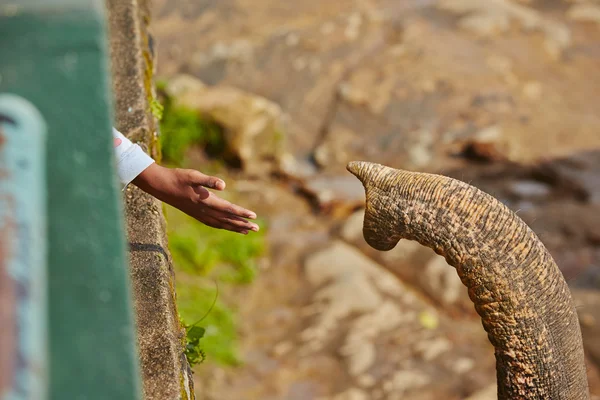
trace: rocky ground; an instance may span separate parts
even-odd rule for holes
[[[230,296],[239,308],[244,366],[232,369],[203,364],[196,373],[199,399],[242,400],[494,399],[494,361],[491,347],[454,270],[430,250],[406,241],[389,253],[379,253],[369,248],[361,237],[363,193],[360,183],[344,170],[346,162],[355,159],[374,161],[395,167],[442,173],[469,182],[495,196],[515,211],[535,230],[554,256],[570,284],[578,305],[586,344],[592,393],[600,397],[600,293],[600,116],[597,99],[600,92],[600,3],[596,1],[543,1],[463,0],[359,0],[284,2],[277,0],[155,0],[153,25],[159,51],[159,73],[170,80],[169,90],[182,102],[225,126],[227,139],[240,167],[231,171],[234,189],[248,206],[269,219],[269,259],[255,284]]]

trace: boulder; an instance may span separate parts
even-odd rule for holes
[[[285,158],[285,117],[280,107],[275,103],[261,97],[230,86],[207,86],[201,81],[188,75],[175,77],[167,87],[167,94],[173,96],[176,104],[197,111],[202,117],[214,122],[223,128],[224,138],[228,154],[239,160],[241,167],[247,174],[261,176],[280,169],[280,165]]]

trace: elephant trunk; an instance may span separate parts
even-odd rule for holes
[[[493,197],[463,182],[437,175],[403,171],[365,162],[350,162],[347,169],[361,180],[366,190],[366,208],[363,232],[366,240],[372,247],[384,251],[391,250],[400,239],[415,240],[443,256],[449,264],[455,267],[473,302],[495,351],[499,399],[589,399],[589,393],[579,321],[569,289],[560,271],[547,250],[530,228],[518,217]]]

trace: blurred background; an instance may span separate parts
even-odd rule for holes
[[[262,230],[246,237],[206,228],[173,209],[167,208],[169,238],[176,269],[179,312],[185,324],[205,328],[204,337],[191,337],[188,357],[194,362],[196,398],[210,400],[356,400],[495,399],[495,363],[492,348],[457,273],[429,249],[403,240],[392,252],[380,253],[368,248],[362,237],[363,188],[344,168],[349,160],[369,160],[397,168],[440,173],[471,183],[505,203],[534,229],[560,266],[576,298],[583,331],[592,393],[600,397],[600,2],[596,0],[337,0],[333,1],[227,0],[155,0],[151,27],[158,56],[159,100],[163,105],[160,137],[164,163],[222,176],[229,185],[224,196],[258,213]]]

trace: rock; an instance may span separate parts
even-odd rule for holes
[[[418,276],[420,288],[444,307],[448,308],[460,302],[461,308],[467,309],[472,307],[472,303],[467,295],[467,291],[460,279],[455,269],[447,264],[444,258],[436,255],[427,263],[422,271]]]
[[[317,173],[317,168],[313,163],[306,159],[299,159],[294,156],[290,153],[284,153],[280,158],[280,172],[285,176],[289,178],[297,180],[304,181],[309,179]]]
[[[329,251],[331,217],[318,214],[297,196],[297,202],[282,201],[286,193],[323,172],[329,177],[344,176],[346,162],[354,159],[378,162],[395,167],[441,172],[460,166],[457,178],[482,176],[508,200],[511,182],[537,181],[539,175],[517,174],[507,182],[502,174],[483,175],[504,163],[477,166],[450,157],[450,147],[489,127],[502,127],[500,134],[473,152],[485,159],[504,158],[528,164],[600,146],[600,118],[594,98],[600,91],[594,27],[572,22],[563,10],[571,6],[549,7],[547,3],[519,0],[486,2],[466,1],[471,8],[456,11],[458,25],[431,8],[436,2],[417,0],[403,2],[342,0],[333,2],[281,2],[277,0],[198,2],[155,0],[161,16],[152,21],[162,49],[180,48],[179,56],[162,57],[159,71],[185,70],[212,85],[235,87],[276,102],[290,116],[285,135],[291,157],[282,156],[281,173],[289,178],[288,186],[246,204],[261,206],[261,216],[278,212],[268,233],[274,266],[253,284],[254,302],[243,290],[230,297],[245,310],[239,315],[248,333],[241,338],[243,346],[270,352],[279,343],[280,367],[259,380],[249,364],[228,372],[226,381],[210,382],[219,392],[206,400],[258,398],[275,400],[293,398],[293,389],[310,399],[316,393],[293,383],[311,381],[320,383],[319,400],[356,392],[359,399],[460,399],[491,382],[495,374],[493,354],[479,320],[446,318],[454,306],[438,311],[431,305],[433,297],[419,289],[419,276],[436,255],[416,242],[402,240],[391,252],[375,252],[364,243],[360,213],[353,214],[339,232],[343,240],[358,247],[364,254],[336,246],[327,258],[315,250]],[[574,245],[577,249],[572,264],[597,261],[578,249],[588,240],[598,240],[592,224],[580,224],[576,214],[593,221],[593,179],[568,190],[551,179],[543,179],[552,189],[549,199],[521,200],[534,209],[526,216],[546,243],[552,243],[552,255]],[[404,370],[430,379],[427,385],[399,393],[390,382],[383,392],[383,384]],[[273,323],[269,308],[291,307],[294,317]],[[558,213],[566,199],[578,204],[573,213]],[[587,234],[564,233],[559,218]],[[309,277],[300,266],[322,257]],[[435,344],[432,361],[426,362],[425,342]],[[343,200],[340,204],[344,211],[365,205]],[[568,167],[576,176],[589,167]],[[582,323],[593,324],[593,318],[582,317]],[[445,351],[444,338],[453,345]],[[318,205],[316,192],[309,195]],[[555,208],[546,208],[547,202],[554,202]],[[565,63],[553,59],[564,55]],[[528,197],[536,190],[524,189]],[[508,202],[515,210],[523,206]],[[307,332],[307,341],[297,332]]]
[[[454,366],[455,370],[459,373],[465,373],[469,371],[474,367],[476,366],[476,362],[472,359],[468,358],[460,358],[455,361]]]
[[[352,247],[339,241],[331,246],[309,256],[305,264],[306,280],[316,289],[315,300],[310,306],[311,324],[300,334],[305,356],[322,352],[330,346],[334,346],[345,361],[347,374],[351,376],[365,388],[375,388],[374,384],[380,382],[391,397],[416,392],[433,379],[430,370],[438,359],[453,360],[467,358],[463,355],[458,356],[456,343],[441,334],[446,328],[445,322],[435,309],[431,307],[383,268]],[[422,368],[412,360],[413,367],[407,369],[407,357],[420,359],[424,363]],[[391,354],[386,344],[393,340],[394,348]],[[406,336],[403,332],[419,332],[421,334]],[[477,320],[477,332],[483,333]],[[460,322],[463,328],[471,323]],[[469,369],[468,364],[462,371]],[[427,322],[423,317],[427,314]]]
[[[510,20],[508,14],[502,14],[482,13],[480,14],[470,15],[460,19],[459,24],[461,28],[481,36],[490,36],[507,31],[510,25]]]
[[[346,221],[342,227],[340,232],[340,236],[345,240],[351,243],[355,243],[363,239],[363,227],[364,217],[365,213],[363,208],[362,210],[357,211],[346,219]]]
[[[168,90],[172,93],[177,93],[175,100],[178,104],[197,111],[205,118],[212,120],[224,128],[224,138],[229,152],[240,160],[242,168],[250,175],[264,175],[274,170],[278,170],[287,153],[284,146],[285,138],[285,118],[281,109],[278,105],[268,100],[232,87],[218,86],[210,87],[188,76],[181,76],[174,79]]]
[[[417,138],[417,142],[409,147],[408,154],[410,168],[418,170],[422,169],[429,165],[434,155],[432,149],[434,142],[434,135],[428,130],[421,129],[414,134]]]
[[[485,388],[473,394],[466,399],[467,400],[496,400],[497,398],[497,387],[496,383],[492,383],[494,384],[491,384]]]
[[[530,180],[525,180],[521,181],[511,182],[508,188],[511,194],[521,199],[535,199],[544,198],[550,195],[551,191],[550,186],[544,183]]]
[[[313,381],[309,379],[305,380],[291,383],[287,394],[284,398],[287,400],[317,400],[319,395],[322,391],[321,386],[317,384]]]
[[[572,293],[577,309],[580,321],[586,355],[598,365],[600,365],[600,341],[597,340],[600,336],[600,292],[597,290],[586,290],[574,289]]]
[[[431,378],[427,375],[421,372],[409,370],[402,370],[396,372],[392,378],[392,379],[383,383],[384,391],[388,393],[395,393],[401,395],[410,390],[415,390],[425,386],[431,382]]]
[[[369,395],[365,392],[359,389],[355,388],[350,388],[350,389],[331,398],[331,400],[366,400],[370,399]]]
[[[487,162],[493,162],[502,161],[506,159],[505,151],[502,147],[500,143],[502,135],[502,131],[500,127],[496,126],[490,126],[480,131],[472,138],[466,141],[462,150],[461,153],[465,158],[476,161]]]
[[[553,182],[553,184],[562,190],[574,192],[578,197],[594,205],[600,204],[600,153],[597,151],[587,151],[567,157],[543,163],[539,167],[540,173]]]
[[[169,96],[173,98],[177,98],[183,95],[188,92],[201,92],[206,90],[206,85],[199,79],[188,74],[181,74],[173,77],[169,79],[165,88],[165,93]]]
[[[406,263],[412,258],[415,253],[420,252],[422,253],[429,252],[429,249],[423,246],[419,243],[415,241],[407,240],[400,240],[394,249],[380,254],[386,265],[390,265],[398,263]]]
[[[589,22],[593,22],[600,25],[600,5],[596,4],[589,4],[583,3],[573,5],[569,10],[567,14],[570,19],[577,21]]]
[[[376,252],[364,241],[362,229],[363,230],[364,210],[362,209],[349,216],[340,230],[340,236],[345,240],[364,249],[382,262],[386,269],[402,277],[425,293],[432,299],[447,310],[456,310],[472,312],[473,306],[466,290],[454,268],[448,265],[443,257],[438,256],[429,249],[415,241],[405,240],[400,240],[394,249],[386,252]]]
[[[313,0],[280,8],[273,0],[261,0],[254,4],[230,1],[188,4],[181,0],[156,0],[155,8],[164,12],[152,23],[162,49],[181,48],[181,56],[161,57],[160,71],[184,70],[213,85],[235,87],[268,99],[280,105],[289,117],[286,139],[289,151],[300,161],[314,155],[325,170],[340,172],[351,159],[362,159],[399,167],[433,170],[444,166],[450,156],[439,140],[448,130],[449,120],[463,123],[462,136],[502,121],[505,142],[510,144],[511,160],[528,161],[597,145],[600,141],[593,127],[600,124],[596,103],[587,101],[600,91],[600,81],[593,51],[577,51],[567,64],[558,64],[544,54],[545,48],[556,57],[572,46],[578,49],[594,49],[595,35],[579,32],[572,36],[565,22],[567,15],[535,1],[523,6],[523,1],[493,0],[484,4],[476,0],[448,0],[426,3],[458,15],[463,28],[442,21],[432,13],[422,13],[424,3],[420,0],[411,0],[393,7],[382,1],[368,2],[360,6],[345,0],[324,5]],[[503,106],[497,110],[476,108],[468,101],[483,90],[502,90],[516,100],[509,111]],[[423,129],[432,133],[434,146],[415,146]],[[480,42],[465,31],[481,30],[490,39]],[[531,70],[532,56],[540,67]],[[318,5],[319,13],[310,12]]]
[[[459,14],[464,16],[458,21],[460,27],[480,36],[488,36],[509,31],[511,21],[515,21],[528,31],[540,31],[546,36],[546,46],[553,56],[556,56],[570,45],[570,32],[565,25],[545,18],[534,9],[506,0],[491,0],[485,3],[474,0],[441,0],[437,3],[439,8]]]
[[[541,83],[536,81],[531,81],[524,84],[523,89],[522,91],[524,96],[528,99],[532,101],[536,101],[540,99],[541,96],[543,91],[543,87]]]
[[[306,194],[314,200],[319,208],[323,211],[328,211],[335,207],[351,211],[358,207],[364,205],[365,199],[364,189],[362,183],[352,175],[348,173],[344,175],[319,175],[304,182],[302,189]]]
[[[374,365],[376,358],[376,348],[373,343],[365,340],[360,342],[352,343],[352,345],[342,349],[342,354],[346,357],[348,365],[348,371],[351,376],[358,377]]]
[[[489,142],[485,142],[471,141],[466,144],[461,154],[466,158],[474,161],[487,162],[503,161],[505,158],[499,151],[494,143]]]
[[[424,341],[420,342],[416,348],[418,353],[425,361],[430,362],[442,354],[446,352],[452,348],[452,345],[450,341],[444,338],[437,338],[430,341]]]

